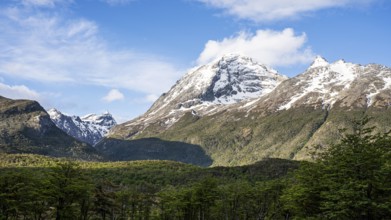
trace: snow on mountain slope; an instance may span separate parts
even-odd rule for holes
[[[69,116],[62,113],[56,109],[51,109],[47,111],[55,125],[64,131],[69,135],[74,137],[79,140],[90,144],[94,146],[97,143],[107,134],[112,127],[116,125],[116,122],[112,115],[107,112],[101,115],[91,114],[83,117],[73,116]]]
[[[391,69],[381,65],[372,64],[362,65],[346,62],[342,60],[330,63],[319,55],[307,70],[295,77],[289,79],[270,68],[255,62],[250,58],[237,55],[227,55],[211,63],[191,70],[166,93],[161,96],[145,114],[133,120],[116,127],[111,133],[111,137],[128,139],[135,137],[144,132],[158,133],[168,129],[182,118],[187,113],[191,113],[195,117],[201,117],[225,111],[234,112],[247,112],[246,116],[251,112],[258,112],[262,115],[267,115],[279,111],[305,106],[315,108],[329,109],[335,107],[341,107],[350,109],[357,108],[365,108],[369,106],[382,107],[389,107],[391,103]]]
[[[155,111],[174,101],[181,104],[184,107],[189,107],[192,105],[203,103],[224,104],[229,104],[236,103],[249,98],[259,97],[273,90],[279,83],[288,78],[279,74],[274,70],[258,63],[249,58],[238,55],[230,54],[223,57],[211,63],[194,69],[190,71],[180,80],[176,83],[168,93],[162,96],[160,102],[158,101],[150,110]],[[187,106],[188,101],[192,101]],[[165,103],[163,106],[161,102]]]
[[[110,113],[106,112],[102,115],[90,114],[80,118],[82,119],[81,120],[87,124],[88,124],[90,129],[95,131],[101,135],[102,137],[106,135],[112,127],[116,125],[116,121],[115,120]]]
[[[311,106],[317,108],[331,108],[335,106],[352,108],[353,107],[366,107],[373,106],[382,107],[389,106],[389,100],[391,100],[391,69],[384,66],[374,64],[362,65],[345,62],[344,60],[339,60],[333,63],[328,63],[323,57],[317,57],[311,66],[303,73],[282,83],[273,91],[252,105],[258,107],[257,110],[266,108],[272,111],[279,111],[301,106]]]
[[[272,91],[279,83],[288,78],[279,74],[274,70],[258,63],[254,61],[250,58],[237,55],[227,55],[211,63],[189,71],[185,76],[174,85],[168,93],[162,95],[147,113],[149,115],[153,115],[158,114],[166,108],[172,112],[193,109],[200,114],[207,114],[208,110],[203,110],[213,107],[236,103],[253,98],[260,97]]]
[[[350,88],[351,84],[357,77],[359,73],[361,66],[354,64],[350,63],[346,63],[341,60],[332,64],[328,64],[324,63],[320,64],[315,62],[316,66],[312,66],[308,69],[308,73],[298,77],[301,78],[301,82],[299,83],[301,92],[291,97],[289,101],[279,107],[279,110],[291,108],[293,104],[302,98],[312,93],[318,93],[317,99],[321,99],[324,106],[331,106],[338,100],[338,96],[340,92]],[[308,103],[319,100],[307,100],[307,104]]]
[[[186,112],[190,112],[194,115],[200,116],[212,114],[227,108],[233,104],[261,97],[270,92],[279,84],[289,77],[278,74],[278,72],[270,68],[256,62],[250,58],[234,54],[230,54],[222,57],[208,64],[192,69],[167,92],[163,94],[143,116],[124,124],[125,127],[138,126],[145,127],[152,123],[159,121],[163,123],[165,127],[169,127],[181,118]]]

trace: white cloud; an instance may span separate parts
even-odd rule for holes
[[[108,43],[100,37],[98,24],[88,20],[82,19],[67,19],[56,13],[51,13],[36,9],[26,9],[22,7],[9,7],[0,11],[0,75],[17,78],[32,80],[47,83],[68,83],[104,86],[114,88],[133,90],[149,94],[160,94],[169,88],[183,72],[178,70],[171,62],[164,58],[125,49],[121,51],[111,49]]]
[[[0,95],[8,98],[15,99],[27,99],[36,100],[40,99],[40,94],[37,92],[31,89],[30,89],[24,85],[19,85],[13,86],[7,85],[3,83],[0,83]]]
[[[275,67],[276,66],[285,66],[294,64],[310,62],[314,56],[310,48],[305,46],[306,40],[307,39],[305,34],[295,35],[294,30],[289,28],[282,31],[264,30],[259,30],[254,34],[246,32],[242,32],[235,36],[218,41],[211,40],[207,42],[204,49],[200,55],[197,61],[198,64],[205,64],[225,54],[231,54],[229,53],[239,54],[251,57],[261,63]]]
[[[113,89],[111,90],[110,90],[108,94],[102,98],[103,100],[107,102],[111,102],[121,100],[122,100],[126,97],[117,89]]]
[[[354,6],[371,3],[377,0],[293,0],[252,0],[196,0],[214,7],[222,9],[228,14],[235,16],[241,19],[246,19],[258,22],[266,22],[276,20],[280,20],[288,18],[293,18],[301,16],[309,12],[313,12],[318,10],[330,8]]]

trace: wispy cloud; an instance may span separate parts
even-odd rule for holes
[[[122,100],[125,98],[124,94],[122,93],[117,89],[113,89],[109,91],[107,95],[102,98],[102,100],[103,100],[107,102],[111,102],[115,101]]]
[[[302,16],[309,12],[317,11],[322,9],[353,6],[368,4],[377,0],[293,0],[252,0],[196,0],[211,6],[224,10],[225,13],[235,16],[241,19],[251,20],[257,22],[267,22],[276,20],[280,20],[288,18],[294,18]]]
[[[74,0],[21,0],[21,3],[25,6],[43,7],[48,7],[52,8],[53,7],[57,4],[71,3]]]
[[[159,94],[168,89],[182,73],[176,66],[166,59],[153,55],[125,49],[121,51],[111,49],[109,44],[101,36],[99,32],[99,26],[94,22],[84,19],[75,18],[71,19],[61,16],[61,13],[52,13],[36,9],[17,7],[0,8],[0,57],[0,75],[38,81],[46,83],[63,83],[86,84],[126,89],[148,93]],[[48,4],[57,0],[28,0],[35,3]]]
[[[305,45],[307,39],[305,34],[297,35],[295,34],[293,29],[288,28],[282,31],[264,30],[258,30],[255,34],[246,32],[241,32],[237,35],[218,41],[211,40],[207,42],[204,49],[200,55],[197,61],[198,64],[205,64],[225,54],[232,53],[237,53],[251,57],[260,62],[272,66],[282,66],[310,62],[314,56],[310,48]]]

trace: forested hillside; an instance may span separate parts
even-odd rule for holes
[[[255,164],[238,167],[223,167],[203,168],[192,165],[168,161],[143,161],[103,163],[70,161],[33,155],[1,155],[0,190],[0,219],[187,219],[345,219],[388,219],[391,214],[391,138],[389,133],[373,134],[373,129],[365,126],[367,119],[356,123],[353,133],[345,135],[340,143],[332,146],[314,162],[300,162],[278,159],[266,159]]]

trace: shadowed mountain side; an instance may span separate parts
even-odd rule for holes
[[[106,158],[113,161],[144,160],[169,160],[182,162],[202,166],[210,166],[213,162],[203,149],[198,145],[175,141],[167,141],[156,138],[148,138],[133,140],[122,140],[110,138],[96,145],[96,149],[104,154]]]

